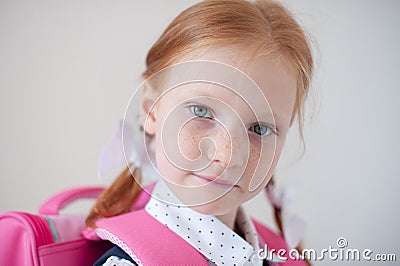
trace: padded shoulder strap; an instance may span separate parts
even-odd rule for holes
[[[96,232],[100,238],[108,240],[119,246],[122,249],[139,265],[197,265],[208,266],[209,264],[203,255],[179,236],[164,225],[152,217],[143,209],[135,211],[118,216],[102,219],[96,222],[97,227]]]
[[[266,244],[269,250],[274,249],[276,254],[278,250],[283,249],[288,251],[288,248],[286,243],[283,237],[280,235],[274,232],[270,229],[259,222],[253,219],[253,222],[255,227],[258,234],[262,239],[261,238],[260,245],[262,241],[263,242],[261,248],[265,249],[264,244]],[[306,266],[307,264],[302,260],[295,260],[291,259],[287,251],[284,255],[287,259],[288,260],[283,263],[279,263],[279,265],[292,266]]]

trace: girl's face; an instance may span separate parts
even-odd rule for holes
[[[166,91],[158,92],[154,99],[154,93],[145,93],[142,100],[142,106],[151,99],[155,103],[149,112],[144,127],[147,133],[155,135],[155,149],[157,168],[171,190],[183,203],[202,213],[217,215],[224,215],[235,212],[242,203],[254,197],[265,187],[274,171],[282,149],[294,107],[296,92],[296,78],[276,57],[259,57],[247,62],[251,54],[239,49],[225,49],[213,48],[189,60],[207,60],[219,62],[235,67],[244,73],[225,71],[213,74],[224,79],[237,81],[227,86],[210,82],[194,82],[175,87]],[[256,83],[259,89],[250,86],[250,78]],[[171,71],[171,77],[183,74]],[[199,71],[215,71],[210,69],[199,69]],[[182,58],[182,62],[190,58]],[[145,95],[153,95],[152,98]]]

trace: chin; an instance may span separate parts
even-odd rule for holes
[[[229,212],[229,210],[224,209],[226,208],[221,208],[220,206],[216,206],[213,204],[204,204],[206,205],[196,206],[192,207],[192,209],[200,213],[207,215],[211,215],[216,216],[225,214]]]
[[[208,203],[190,207],[194,210],[203,214],[210,215],[218,216],[227,214],[231,212],[233,210],[237,209],[238,206],[232,204],[232,201],[230,201],[224,198],[220,198],[220,199],[212,201]]]

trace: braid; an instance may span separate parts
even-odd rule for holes
[[[281,214],[281,206],[277,204],[273,204],[271,201],[274,212],[274,216],[276,224],[279,230],[279,232],[282,236],[284,235],[283,230]],[[272,175],[271,179],[266,187],[266,192],[268,196],[269,199],[273,198],[273,194],[272,196],[271,194],[274,189],[275,182],[274,177],[274,175]]]
[[[274,191],[275,181],[274,175],[272,175],[271,179],[267,185],[265,189],[266,192],[270,202],[273,207],[275,221],[278,228],[280,234],[284,237],[285,237],[283,228],[282,219],[282,206],[281,204],[277,204],[273,201],[274,195],[272,195],[273,191]],[[294,248],[299,252],[297,253],[302,254],[303,249],[302,247],[302,243],[300,243]],[[303,261],[309,266],[310,266],[312,265],[308,259],[304,258],[303,257]]]
[[[141,178],[141,173],[140,168],[135,168],[132,174],[128,165],[125,168],[112,184],[106,189],[101,193],[86,219],[86,225],[93,228],[95,227],[95,222],[99,219],[103,217],[109,217],[114,216],[128,212],[131,208],[132,204],[139,194],[141,190],[140,182]]]

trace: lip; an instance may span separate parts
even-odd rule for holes
[[[220,179],[219,177],[213,176],[208,176],[195,174],[193,175],[199,178],[208,182],[210,182],[214,183],[228,187],[238,187],[238,186],[234,184],[229,181]]]

